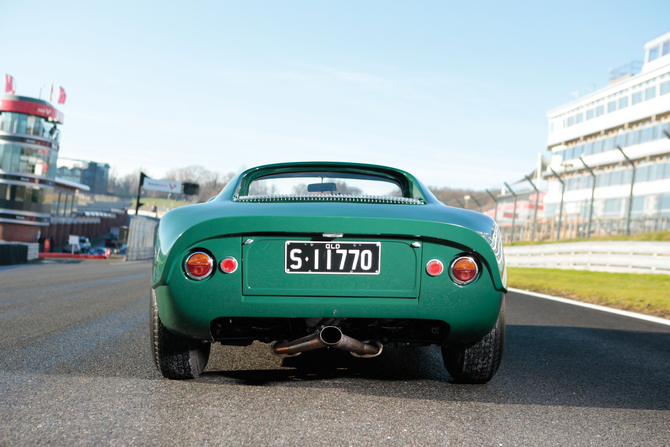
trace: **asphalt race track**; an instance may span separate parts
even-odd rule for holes
[[[343,352],[319,351],[284,360],[271,355],[263,343],[244,348],[215,345],[206,373],[196,381],[168,381],[159,376],[150,358],[148,317],[150,263],[103,260],[57,260],[0,268],[0,445],[180,445],[444,445],[670,445],[670,327],[514,293],[507,295],[507,336],[504,360],[497,376],[487,385],[452,385],[436,348],[386,350],[378,359],[357,359]]]

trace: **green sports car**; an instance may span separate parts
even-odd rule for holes
[[[382,354],[384,347],[440,345],[446,369],[456,383],[487,383],[495,374],[502,359],[505,325],[506,268],[499,229],[493,220],[479,213],[445,206],[415,177],[398,169],[374,165],[330,162],[307,162],[266,165],[246,170],[231,180],[221,193],[206,203],[174,209],[161,219],[156,240],[151,296],[151,338],[154,361],[164,377],[178,379],[196,378],[205,368],[213,342],[244,347],[256,340],[268,344],[272,354],[292,357],[302,352],[326,347],[348,351],[356,357],[367,358]]]

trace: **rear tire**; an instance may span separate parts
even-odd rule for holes
[[[163,376],[170,379],[196,379],[204,370],[210,355],[211,344],[200,340],[195,340],[172,333],[163,325],[159,316],[155,292],[152,288],[150,302],[151,340],[154,363]]]
[[[445,366],[455,383],[482,384],[491,380],[496,373],[502,360],[505,334],[505,304],[503,300],[499,316],[495,325],[489,334],[477,342],[446,347],[442,347],[442,355]]]

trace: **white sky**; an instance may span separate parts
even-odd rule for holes
[[[411,172],[429,185],[481,189],[515,181],[534,169],[538,151],[548,157],[546,111],[571,100],[574,90],[584,94],[605,86],[609,69],[643,58],[643,43],[669,30],[670,2],[566,1],[561,2],[339,1],[235,1],[207,2],[13,2],[3,5],[0,24],[4,36],[0,70],[15,77],[18,95],[38,97],[42,84],[44,100],[53,81],[67,90],[60,156],[108,163],[122,176],[141,168],[154,179],[179,166],[198,165],[224,173],[271,162],[315,160],[357,161],[395,166]]]

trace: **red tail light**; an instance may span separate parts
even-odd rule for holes
[[[478,266],[474,258],[467,256],[463,256],[458,258],[452,263],[450,272],[452,279],[456,284],[463,285],[470,284],[477,278],[478,272]]]
[[[221,270],[225,273],[232,273],[236,271],[238,267],[238,261],[233,257],[227,257],[220,262],[220,266]]]
[[[436,276],[440,275],[443,271],[443,265],[441,261],[434,259],[430,261],[429,261],[426,266],[426,272],[431,276]]]
[[[197,252],[190,255],[185,262],[185,269],[186,273],[191,279],[200,280],[207,278],[213,271],[214,260],[208,254],[201,252]]]

